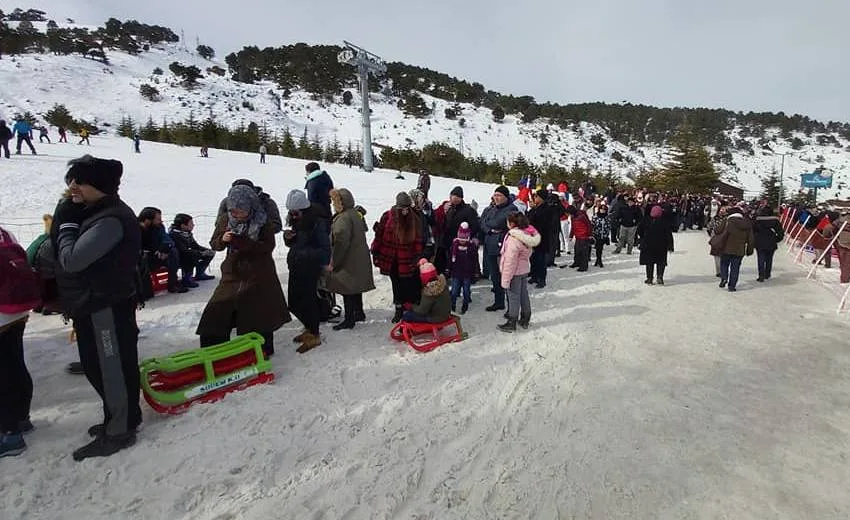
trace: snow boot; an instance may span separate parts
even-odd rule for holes
[[[170,293],[175,293],[182,294],[188,292],[188,288],[178,283],[173,283],[175,284],[169,284],[167,290]]]
[[[461,314],[465,314],[468,311],[469,307],[469,303],[467,302],[463,302],[461,308]]]
[[[653,285],[653,283],[654,283],[652,278],[648,278],[643,282],[647,285]]]
[[[662,277],[660,275],[657,279],[657,284],[662,286],[664,285],[664,281]]]
[[[719,288],[725,288],[727,284],[727,280],[720,279],[722,280],[721,281],[719,285]]]
[[[22,454],[27,448],[26,444],[21,433],[8,433],[0,435],[0,457],[15,456]]]
[[[517,319],[512,318],[508,318],[504,324],[498,325],[498,329],[504,332],[511,333],[517,331]]]
[[[84,375],[84,371],[82,367],[81,362],[70,362],[66,367],[66,373],[74,375]]]
[[[522,328],[527,330],[529,327],[530,322],[531,314],[526,314],[528,315],[521,315],[519,320],[518,323]]]
[[[103,436],[105,433],[105,426],[102,422],[89,427],[87,430],[88,435],[93,438]],[[132,429],[132,433],[138,433],[140,426],[139,425]]]
[[[356,323],[353,317],[346,316],[342,322],[333,326],[332,329],[336,331],[342,330],[353,329]]]
[[[74,451],[72,455],[73,459],[78,462],[93,457],[107,457],[134,445],[136,441],[136,432],[129,432],[125,434],[114,436],[103,435],[97,437],[88,444]]]
[[[503,305],[498,305],[494,303],[494,304],[491,305],[485,308],[485,311],[489,312],[493,312],[501,310],[505,310],[505,306]]]
[[[302,354],[307,352],[320,345],[321,345],[321,340],[319,335],[315,335],[307,331],[302,339],[302,344],[296,350],[297,353]]]
[[[295,336],[292,341],[295,343],[301,343],[304,339],[307,334],[309,334],[309,329],[308,331],[305,327],[299,335]]]
[[[182,286],[188,288],[198,288],[199,284],[193,280],[192,276],[184,276],[181,283]]]
[[[18,421],[18,427],[19,431],[23,434],[27,434],[31,432],[35,429],[33,424],[28,417],[27,419],[22,420]]]
[[[215,279],[215,276],[207,274],[203,271],[198,271],[200,270],[196,269],[195,272],[194,280],[197,282],[202,281],[206,281]]]

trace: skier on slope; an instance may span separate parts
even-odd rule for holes
[[[20,156],[22,143],[26,142],[31,151],[32,155],[36,155],[36,151],[32,143],[32,127],[23,117],[19,116],[15,124],[12,128],[12,132],[17,134],[17,139],[16,154]]]

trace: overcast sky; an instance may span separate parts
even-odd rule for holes
[[[850,121],[850,30],[850,0],[431,0],[427,2],[362,0],[358,3],[329,0],[43,0],[39,7],[56,19],[72,17],[79,23],[101,24],[110,16],[185,30],[186,39],[193,45],[196,37],[214,47],[220,58],[244,45],[275,46],[298,42],[340,44],[343,39],[359,44],[387,59],[426,67],[483,84],[488,88],[507,94],[535,96],[537,100],[557,102],[625,101],[663,106],[698,106],[805,114],[821,120]],[[18,4],[13,0],[0,0],[0,6],[7,11]]]

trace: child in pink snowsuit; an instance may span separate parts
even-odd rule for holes
[[[507,220],[509,230],[503,242],[500,259],[501,285],[507,291],[508,301],[508,315],[506,323],[499,325],[499,329],[505,332],[515,332],[518,324],[526,330],[529,325],[531,314],[530,301],[528,293],[528,274],[530,270],[530,259],[533,248],[540,244],[541,236],[534,227],[530,225],[527,217],[523,214],[517,212],[510,215]]]

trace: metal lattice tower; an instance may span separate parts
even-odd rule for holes
[[[386,65],[380,57],[344,40],[345,48],[338,56],[339,63],[351,65],[357,67],[362,103],[361,109],[362,115],[362,145],[363,170],[370,173],[373,169],[373,161],[371,141],[371,124],[369,102],[368,78],[370,73],[377,76],[386,72]]]

